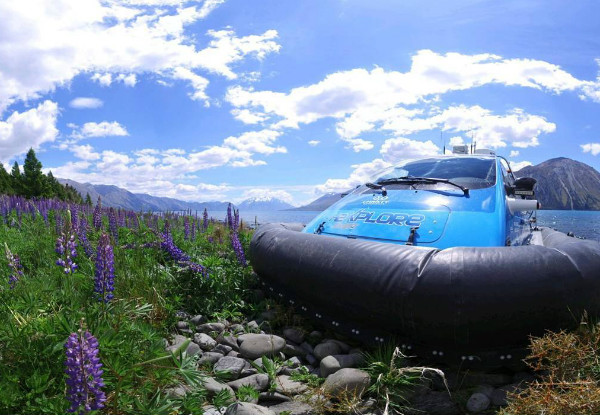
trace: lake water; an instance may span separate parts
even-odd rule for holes
[[[568,211],[542,210],[537,213],[538,222],[539,226],[544,226],[554,228],[562,232],[573,232],[577,236],[589,239],[600,241],[600,211]],[[240,215],[243,221],[253,225],[255,221],[259,224],[274,222],[296,222],[305,224],[309,222],[321,212],[314,211],[262,211],[258,212],[246,211],[248,212],[241,211]],[[222,220],[226,217],[226,211],[209,211],[211,217]]]

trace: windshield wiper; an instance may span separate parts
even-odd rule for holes
[[[367,182],[369,183],[365,183],[365,187],[366,186],[371,189],[375,189],[377,190],[381,189],[382,191],[382,196],[387,196],[387,191],[383,185],[375,183]]]
[[[458,188],[462,190],[465,196],[469,195],[469,189],[452,181],[448,179],[438,178],[423,177],[409,176],[400,177],[380,180],[376,184],[382,186],[386,184],[407,183],[444,183],[449,184]]]

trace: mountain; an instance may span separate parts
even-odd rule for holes
[[[306,205],[291,209],[287,210],[302,211],[322,211],[326,209],[334,203],[341,199],[342,195],[341,193],[328,193]]]
[[[527,166],[514,174],[518,177],[533,177],[538,181],[535,189],[537,198],[542,205],[542,209],[571,210],[600,210],[600,173],[589,165],[567,158],[561,157],[548,160],[535,166]]]
[[[282,210],[286,210],[293,207],[293,206],[279,199],[273,197],[267,196],[262,197],[256,197],[248,199],[242,202],[237,206],[239,210],[246,211],[265,211]]]
[[[166,197],[157,197],[144,194],[139,194],[133,193],[119,187],[110,185],[95,185],[88,183],[81,183],[67,179],[57,179],[61,184],[68,184],[73,187],[85,198],[86,194],[89,193],[94,205],[99,195],[101,197],[103,206],[109,207],[122,208],[137,211],[181,211],[189,209],[203,211],[205,207],[208,211],[221,210],[226,210],[229,202],[188,202]]]

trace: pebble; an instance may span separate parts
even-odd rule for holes
[[[300,394],[308,390],[308,386],[306,384],[296,381],[292,380],[289,376],[285,375],[281,375],[276,377],[275,381],[276,387],[276,391],[283,394],[294,395]]]
[[[214,348],[213,350],[216,352],[226,355],[233,350],[232,347],[229,346],[224,344],[217,344]]]
[[[197,332],[204,333],[208,333],[215,332],[219,333],[223,332],[225,328],[225,324],[216,322],[218,323],[208,323],[202,324],[196,328]]]
[[[229,406],[225,412],[225,415],[277,415],[273,411],[265,407],[259,406],[260,405],[244,402],[237,402]]]
[[[224,355],[220,353],[212,352],[204,352],[198,361],[198,365],[200,366],[204,364],[208,364],[213,365],[222,358],[224,357]]]
[[[359,354],[352,354],[348,355],[333,355],[327,356],[322,359],[320,363],[320,371],[321,377],[325,378],[343,368],[351,368],[360,366],[364,361],[363,355]]]
[[[214,372],[227,372],[236,379],[247,365],[250,366],[245,360],[237,357],[224,356],[219,359],[215,364],[213,368]]]
[[[178,321],[176,324],[176,328],[179,330],[184,330],[189,329],[189,324],[187,322],[183,321]]]
[[[324,342],[326,343],[321,343],[315,346],[313,354],[318,361],[321,361],[324,357],[332,355],[336,355],[341,354],[341,347],[337,343],[331,342]]]
[[[216,339],[217,343],[225,345],[231,347],[234,351],[239,351],[239,347],[237,338],[231,335],[224,335],[220,334]]]
[[[259,395],[259,402],[263,404],[264,406],[265,402],[268,406],[270,404],[272,405],[278,403],[291,401],[291,398],[287,396],[277,392],[261,392]]]
[[[250,376],[232,381],[226,384],[236,391],[240,386],[250,386],[260,392],[267,390],[269,385],[269,379],[268,375],[264,374],[256,374]]]
[[[476,392],[471,395],[466,404],[466,409],[470,412],[474,413],[478,413],[486,410],[490,405],[490,400],[487,396],[480,392]]]
[[[202,350],[207,351],[214,349],[217,344],[217,342],[211,337],[207,334],[203,333],[198,333],[194,334],[194,343],[198,344]]]
[[[285,355],[290,357],[295,356],[305,356],[307,353],[304,349],[297,345],[286,342],[286,344],[282,351]]]
[[[312,406],[306,403],[302,402],[294,401],[289,401],[291,402],[286,402],[275,405],[269,406],[270,410],[277,415],[284,413],[290,415],[312,415],[317,413]]]
[[[194,326],[198,326],[202,324],[206,321],[206,318],[204,316],[200,315],[196,315],[190,319],[190,321]]]
[[[347,393],[352,395],[360,397],[369,386],[370,380],[369,374],[362,370],[353,368],[344,368],[327,377],[323,385],[323,390],[328,394],[334,396],[338,396],[343,393]]]
[[[283,334],[284,338],[294,343],[299,344],[303,343],[305,338],[305,334],[302,330],[295,328],[287,328],[283,330]]]
[[[506,385],[498,388],[494,390],[490,398],[491,398],[492,404],[496,406],[505,406],[508,404],[507,397],[508,393],[513,393],[519,390],[519,384],[509,384],[511,385]]]
[[[233,390],[229,385],[221,383],[211,377],[206,378],[202,379],[203,386],[206,390],[209,398],[219,393],[223,390],[226,390],[234,398],[235,394]]]
[[[285,346],[285,340],[279,336],[263,334],[245,334],[240,347],[240,352],[243,357],[250,359],[255,359],[262,356],[273,356],[282,351]]]
[[[476,387],[474,391],[475,392],[483,393],[485,395],[490,399],[492,399],[492,395],[495,389],[493,386],[489,385],[480,385]]]

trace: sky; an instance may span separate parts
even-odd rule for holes
[[[491,148],[511,161],[514,170],[555,157],[568,157],[600,168],[600,3],[592,0],[505,1],[481,0],[440,1],[384,0],[47,0],[0,0],[0,161],[8,168],[32,147],[47,170],[56,177],[97,184],[117,185],[134,192],[194,201],[240,201],[250,197],[273,196],[298,206],[329,192],[343,191],[367,180],[376,172],[404,159],[437,154],[455,144],[476,142],[478,148]]]

